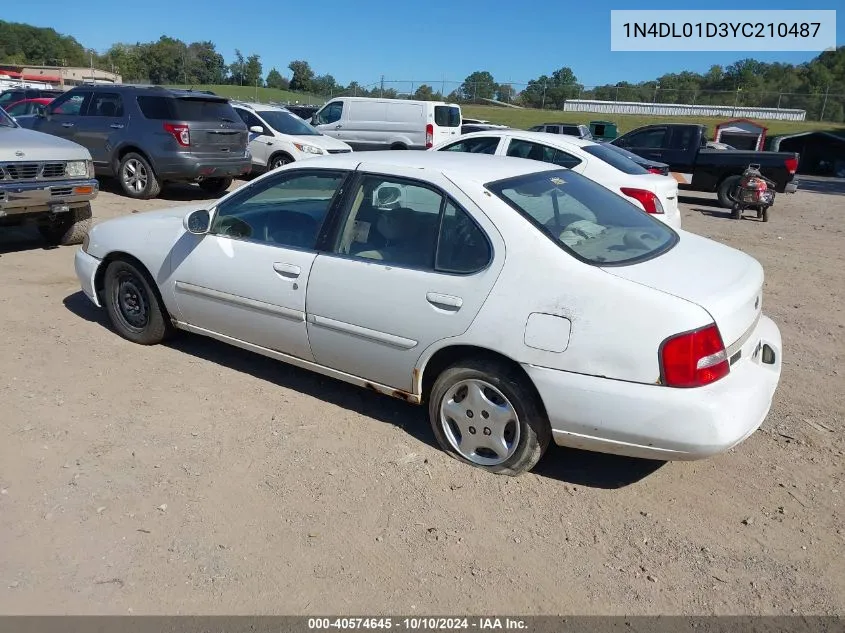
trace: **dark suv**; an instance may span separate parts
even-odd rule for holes
[[[164,183],[176,181],[197,182],[205,192],[219,196],[231,185],[233,177],[248,173],[251,168],[251,157],[247,149],[248,133],[246,126],[225,98],[210,93],[171,89],[153,86],[113,85],[81,85],[73,88],[49,104],[43,113],[20,123],[26,127],[72,140],[89,148],[97,175],[116,176],[126,194],[132,198],[145,199],[157,197]]]
[[[529,128],[529,131],[534,131],[574,136],[586,140],[593,140],[592,134],[587,126],[578,124],[556,123],[546,123]]]

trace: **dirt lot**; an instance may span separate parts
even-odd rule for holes
[[[551,448],[535,473],[514,479],[488,475],[452,460],[438,450],[421,409],[187,334],[168,346],[145,348],[120,339],[79,291],[72,264],[75,247],[45,250],[34,232],[5,232],[0,244],[0,613],[335,613],[358,614],[465,613],[636,614],[845,613],[845,473],[845,281],[845,196],[835,188],[780,197],[769,223],[730,220],[703,194],[683,197],[685,227],[747,251],[762,261],[768,276],[763,308],[781,327],[786,348],[782,381],[772,411],[761,430],[732,452],[704,462],[664,464]],[[165,200],[138,203],[105,191],[95,203],[96,220],[198,198],[198,190],[165,191]]]

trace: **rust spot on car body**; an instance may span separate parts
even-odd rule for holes
[[[396,398],[412,404],[420,404],[420,398],[412,393],[403,390],[386,387],[369,382],[366,382],[364,386],[369,390]]]

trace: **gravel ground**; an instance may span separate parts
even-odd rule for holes
[[[730,220],[704,193],[682,197],[685,228],[745,250],[763,262],[767,276],[763,310],[780,325],[786,346],[782,381],[771,412],[760,431],[729,453],[701,462],[661,464],[552,447],[535,472],[516,479],[489,475],[448,458],[437,449],[422,409],[205,339],[186,335],[169,345],[145,348],[120,339],[81,293],[73,270],[74,247],[45,249],[33,231],[5,231],[0,237],[0,579],[0,613],[411,614],[415,613],[628,614],[845,614],[843,493],[845,402],[845,283],[845,198],[840,187],[779,197],[769,223]],[[162,200],[133,202],[106,189],[94,203],[96,221],[198,198],[198,189],[166,190]]]

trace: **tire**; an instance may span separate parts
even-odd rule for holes
[[[738,202],[733,204],[732,208],[731,217],[736,220],[741,219],[742,215],[742,210]]]
[[[507,364],[489,360],[465,360],[446,369],[436,378],[429,400],[429,418],[435,436],[441,448],[456,459],[496,474],[516,476],[533,469],[551,442],[551,428],[538,396],[530,383]],[[487,446],[498,446],[495,452]]]
[[[229,177],[217,178],[206,179],[199,182],[200,188],[207,194],[215,196],[220,196],[226,193],[226,192],[233,182],[233,178]]]
[[[721,182],[717,190],[718,203],[724,208],[731,208],[734,203],[730,196],[732,192],[738,185],[741,179],[741,175],[734,175],[726,178]]]
[[[407,150],[408,148],[403,144],[395,144],[390,147],[391,150]]]
[[[46,241],[52,246],[65,245],[75,245],[81,243],[91,227],[92,221],[92,211],[90,203],[82,207],[72,209],[67,213],[58,215],[48,224],[39,226],[39,230]]]
[[[268,172],[278,168],[293,162],[293,158],[286,154],[280,153],[272,156],[268,162]]]
[[[118,180],[125,194],[133,199],[149,199],[157,197],[160,193],[162,184],[149,162],[142,155],[131,152],[125,155],[120,161],[117,172]]]
[[[123,338],[142,345],[152,345],[160,343],[173,334],[175,329],[167,316],[158,293],[146,271],[133,263],[120,259],[109,263],[104,276],[104,300],[110,320],[114,328]]]
[[[768,208],[764,208],[762,212],[762,221],[764,222],[768,222],[769,220],[769,212]]]

